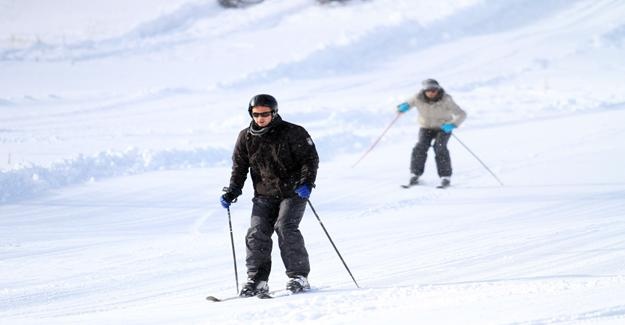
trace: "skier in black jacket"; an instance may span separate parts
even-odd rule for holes
[[[297,293],[310,288],[307,278],[310,270],[308,254],[299,228],[299,224],[303,216],[308,198],[315,183],[319,160],[314,143],[306,130],[302,127],[282,120],[278,112],[278,103],[272,95],[260,94],[253,97],[248,106],[248,112],[252,120],[249,127],[242,130],[239,134],[232,157],[233,163],[229,187],[221,197],[220,202],[224,208],[228,208],[241,193],[249,170],[254,188],[254,194],[251,218],[251,224],[246,236],[246,262],[248,279],[241,292],[240,296],[252,296],[269,292],[267,283],[271,268],[272,233],[276,231],[282,259],[288,276],[287,289]]]

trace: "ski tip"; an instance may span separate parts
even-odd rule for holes
[[[258,298],[261,299],[271,299],[274,297],[267,293],[262,293],[255,296]]]
[[[207,298],[206,296],[206,300],[213,302],[219,302],[222,300],[218,298],[213,296],[208,296]]]

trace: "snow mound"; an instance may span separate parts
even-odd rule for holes
[[[224,162],[222,158],[230,155],[225,149],[205,148],[186,150],[164,150],[154,151],[131,148],[125,151],[108,151],[89,156],[80,155],[76,158],[53,164],[49,167],[33,166],[19,166],[18,168],[0,173],[0,183],[4,185],[0,189],[0,203],[7,203],[32,197],[48,190],[109,177],[129,175],[158,170],[179,169],[213,166]]]

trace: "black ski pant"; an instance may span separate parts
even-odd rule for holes
[[[439,177],[447,177],[452,175],[452,169],[450,156],[447,145],[452,133],[446,133],[439,129],[434,129],[420,128],[418,141],[412,151],[410,168],[411,173],[419,176],[423,174],[429,148],[432,146],[434,150],[437,169]],[[435,143],[432,145],[432,140]]]
[[[276,231],[282,259],[288,277],[293,277],[297,275],[308,276],[310,270],[309,259],[302,234],[299,229],[299,225],[304,213],[307,201],[296,196],[282,199],[263,197],[254,197],[253,202],[251,224],[246,236],[246,249],[247,253],[246,262],[248,278],[256,280],[268,280],[271,269],[272,235]]]

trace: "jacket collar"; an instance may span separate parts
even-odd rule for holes
[[[261,136],[277,126],[282,123],[282,120],[280,116],[281,115],[275,114],[272,119],[272,120],[267,126],[262,128],[256,124],[254,120],[252,120],[248,129],[248,133],[254,136]]]

